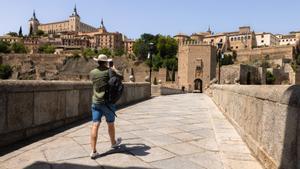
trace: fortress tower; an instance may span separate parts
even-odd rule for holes
[[[32,17],[29,21],[29,33],[31,34],[35,34],[38,30],[38,26],[40,25],[39,21],[36,17],[35,9],[33,12],[33,16]]]
[[[76,5],[75,6],[72,14],[69,18],[69,31],[79,32],[78,31],[80,30],[80,16],[78,15]]]

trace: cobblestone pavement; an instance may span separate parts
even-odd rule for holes
[[[230,123],[225,118],[208,96],[201,94],[186,94],[182,95],[177,95],[157,97],[147,101],[122,109],[117,112],[118,116],[116,123],[117,136],[123,137],[123,143],[119,149],[115,150],[110,149],[110,145],[107,130],[107,125],[103,123],[99,132],[99,139],[97,144],[98,150],[101,154],[96,160],[90,160],[89,155],[91,149],[89,144],[90,122],[85,123],[59,133],[50,137],[42,139],[22,147],[0,157],[0,168],[9,169],[16,169],[21,168],[32,169],[36,169],[40,168],[45,169],[94,169],[98,168],[105,169],[153,168],[172,169],[262,169],[261,166],[251,154],[248,148]]]

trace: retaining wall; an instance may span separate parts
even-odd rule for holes
[[[67,124],[90,116],[90,111],[92,92],[92,87],[91,82],[61,81],[0,81],[0,147],[29,137]],[[125,83],[125,89],[123,95],[116,105],[121,106],[147,99],[151,97],[150,90],[150,85],[147,83]]]
[[[255,156],[267,169],[300,169],[300,130],[299,126],[300,100],[300,86],[266,85],[259,86],[253,85],[214,85],[212,88],[212,97],[215,102],[236,128]]]

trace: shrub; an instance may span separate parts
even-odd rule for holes
[[[267,71],[266,76],[266,83],[269,84],[274,84],[274,83],[276,79],[274,75],[269,71]]]
[[[1,64],[0,67],[0,79],[7,79],[11,76],[13,71],[12,72],[12,68],[8,65],[5,65]]]
[[[11,50],[15,53],[27,53],[26,46],[25,48],[24,44],[17,42],[15,44],[14,42],[11,46]]]
[[[43,44],[45,45],[41,45],[38,49],[38,50],[40,53],[53,54],[55,51],[55,47],[53,45],[49,44]]]
[[[234,64],[233,60],[233,56],[229,54],[230,55],[224,55],[224,57],[221,61],[221,65],[229,65]]]
[[[10,53],[9,44],[5,42],[1,41],[0,42],[0,53]]]

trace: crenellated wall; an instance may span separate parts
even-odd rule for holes
[[[256,158],[263,164],[266,169],[300,169],[300,130],[299,126],[300,100],[300,86],[270,85],[262,85],[258,86],[254,85],[214,85],[212,88],[212,97],[214,101],[236,128],[253,153]]]
[[[4,146],[29,137],[67,124],[91,116],[90,110],[92,93],[92,87],[91,82],[61,81],[13,81],[0,81],[0,147]],[[121,106],[151,98],[149,83],[125,83],[125,89],[123,95],[116,105]]]

